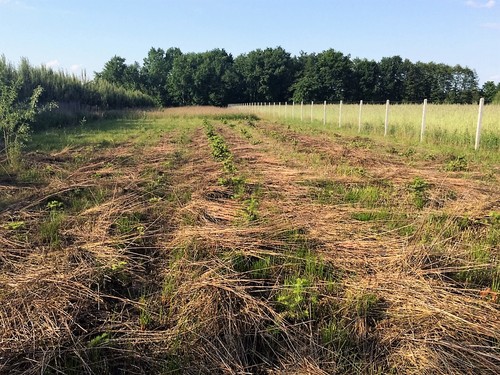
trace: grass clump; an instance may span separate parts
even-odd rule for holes
[[[42,243],[48,245],[50,249],[55,249],[59,248],[61,244],[61,240],[60,229],[65,218],[65,215],[63,211],[64,205],[62,202],[55,200],[47,202],[46,208],[49,212],[47,219],[41,223],[39,230],[40,236]]]
[[[413,198],[413,202],[415,206],[419,209],[423,209],[429,201],[428,190],[430,188],[430,184],[420,177],[416,177],[413,181],[409,186],[409,190],[411,191]]]
[[[322,180],[318,180],[316,181],[306,181],[304,184],[312,187],[311,194],[314,200],[318,201],[321,204],[356,204],[362,207],[373,207],[382,206],[386,204],[389,192],[387,188],[380,186],[363,183],[354,183],[346,184],[334,181]]]

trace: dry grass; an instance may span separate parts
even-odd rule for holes
[[[277,138],[272,125],[260,123],[254,128],[235,117],[236,126],[215,125],[227,143],[244,189],[221,185],[220,177],[228,177],[220,162],[214,161],[202,128],[189,133],[189,141],[178,142],[171,133],[157,143],[132,152],[132,144],[90,154],[83,149],[67,149],[57,153],[27,155],[27,162],[50,172],[38,189],[2,182],[0,186],[11,195],[8,206],[0,213],[0,372],[17,374],[54,373],[322,374],[381,373],[469,373],[496,374],[500,372],[499,340],[500,324],[498,304],[483,291],[485,285],[462,281],[455,276],[465,271],[480,273],[498,267],[498,248],[489,248],[489,258],[471,258],[472,244],[494,239],[492,211],[499,210],[499,196],[493,184],[430,168],[426,161],[407,163],[404,157],[380,157],[376,145],[371,149],[359,147],[360,139],[324,139],[284,130]],[[360,183],[381,187],[382,200],[350,202],[335,187],[357,187]],[[417,175],[429,182],[428,200],[422,209],[414,207],[412,191],[408,187]],[[228,110],[207,108],[172,109],[153,116],[223,116]],[[44,223],[56,223],[57,241],[41,234]],[[354,214],[383,212],[377,221],[353,220]],[[65,205],[55,211],[46,205],[55,200]],[[256,202],[255,216],[248,215],[250,202]],[[251,136],[243,137],[239,127],[245,127]],[[460,204],[471,197],[473,206]],[[332,198],[321,189],[331,189]]]

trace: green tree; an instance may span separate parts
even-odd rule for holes
[[[141,74],[143,78],[144,90],[150,95],[156,98],[158,102],[165,106],[172,105],[173,103],[169,90],[169,78],[175,59],[182,55],[180,48],[170,48],[165,51],[160,48],[151,48],[148,53],[148,55],[143,61],[143,66],[141,70]]]
[[[373,60],[361,59],[357,58],[353,60],[353,87],[351,87],[352,97],[353,100],[358,100],[373,101],[377,100],[377,93],[376,91],[379,73],[378,63]]]
[[[403,59],[399,56],[394,56],[392,57],[386,57],[382,58],[378,65],[379,69],[379,77],[377,91],[377,101],[383,101],[388,100],[399,102],[403,100],[405,75]]]
[[[496,93],[495,97],[494,97],[492,102],[496,104],[500,104],[500,90]],[[499,85],[500,87],[500,84]]]
[[[264,50],[258,49],[245,54],[240,55],[234,60],[235,72],[239,77],[239,84],[245,101],[257,102],[280,101],[284,101],[289,99],[289,90],[295,77],[294,62],[290,54],[281,47],[275,48],[268,48]]]
[[[486,104],[487,103],[491,103],[494,101],[495,97],[500,90],[500,85],[499,83],[498,88],[493,81],[488,81],[483,84],[481,91],[482,95],[485,99]]]
[[[349,56],[345,56],[340,52],[330,49],[317,54],[313,54],[303,57],[305,61],[303,74],[299,78],[292,87],[294,101],[306,100],[321,101],[325,100],[330,101],[336,101],[351,97],[352,73],[352,63]]]
[[[125,63],[126,59],[122,57],[115,55],[107,62],[105,64],[102,72],[95,72],[95,76],[99,79],[103,79],[111,83],[122,85],[125,80],[125,73],[127,66]]]
[[[222,49],[214,49],[214,50],[202,53],[190,53],[179,56],[174,61],[169,77],[169,91],[175,105],[211,105],[220,106],[227,105],[235,86],[236,79],[233,69],[233,60],[232,56]]]
[[[132,90],[136,90],[140,89],[142,85],[141,78],[140,67],[137,62],[129,65],[125,63],[125,58],[116,55],[106,62],[102,72],[95,72],[96,79],[100,80],[104,80],[110,83]]]
[[[36,87],[28,101],[19,101],[18,97],[22,86],[22,80],[18,79],[12,84],[6,84],[4,79],[0,79],[0,128],[3,134],[3,151],[10,165],[14,165],[18,162],[22,145],[29,138],[30,123],[33,122],[38,112],[38,102],[43,90],[41,86]]]
[[[447,93],[446,102],[463,104],[475,102],[479,97],[479,91],[477,73],[470,68],[457,65],[451,68],[451,80],[450,89]]]

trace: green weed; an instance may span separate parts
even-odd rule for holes
[[[248,221],[256,221],[258,218],[258,210],[259,204],[258,199],[254,196],[252,195],[251,197],[244,202],[243,212],[245,217]]]
[[[108,333],[103,333],[96,336],[89,341],[87,345],[88,348],[95,348],[107,345],[110,339],[110,334]]]
[[[430,186],[425,180],[417,176],[409,186],[409,188],[413,195],[413,202],[415,206],[419,209],[423,209],[428,202],[429,199],[428,196],[428,190]]]
[[[19,230],[24,229],[26,225],[25,221],[14,221],[3,224],[2,227],[3,229],[15,231]]]
[[[55,200],[47,202],[46,208],[49,210],[49,215],[47,219],[41,223],[39,231],[41,240],[44,244],[46,244],[52,249],[58,248],[61,243],[61,239],[59,231],[62,224],[65,218],[63,211],[64,205],[62,202]]]
[[[468,169],[468,162],[466,156],[462,155],[463,156],[452,157],[446,164],[444,168],[447,171],[451,171],[455,172],[462,171],[467,171]]]
[[[283,288],[277,295],[277,301],[284,316],[293,320],[299,320],[311,318],[312,312],[318,303],[318,297],[317,293],[313,287],[311,281],[306,278],[296,277],[286,278]]]
[[[140,307],[139,310],[139,323],[142,330],[145,330],[152,322],[152,316],[149,310],[147,301],[146,300],[145,296],[141,296],[139,300]]]

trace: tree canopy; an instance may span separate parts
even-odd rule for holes
[[[234,57],[222,48],[200,53],[183,53],[177,48],[151,48],[141,67],[137,62],[127,65],[122,57],[114,56],[106,63],[102,72],[95,73],[97,77],[130,89],[139,89],[156,99],[162,106],[201,105],[212,105],[223,106],[229,103],[251,102],[318,101],[347,101],[384,102],[388,99],[394,102],[419,102],[426,98],[433,103],[472,103],[485,94],[487,103],[493,101],[499,88],[490,82],[480,89],[477,74],[473,69],[459,65],[452,66],[433,62],[413,62],[400,56],[383,57],[380,61],[355,58],[333,49],[311,54],[303,53],[293,56],[281,47],[258,49]]]
[[[452,66],[434,62],[413,62],[398,56],[384,57],[379,61],[351,57],[333,49],[317,53],[304,53],[294,56],[281,47],[258,49],[234,57],[222,48],[199,53],[184,53],[178,48],[173,47],[168,49],[151,48],[141,63],[137,62],[128,63],[124,57],[114,55],[95,76],[92,80],[44,67],[32,67],[25,58],[15,67],[0,56],[0,77],[6,84],[19,78],[23,81],[19,93],[20,98],[28,98],[38,86],[44,87],[39,102],[44,103],[52,101],[110,109],[156,106],[210,105],[224,106],[230,103],[257,102],[314,101],[383,102],[388,99],[394,102],[420,102],[425,98],[434,103],[473,103],[483,95],[487,103],[499,101],[500,84],[489,81],[480,88],[477,75],[473,69],[459,65]]]

